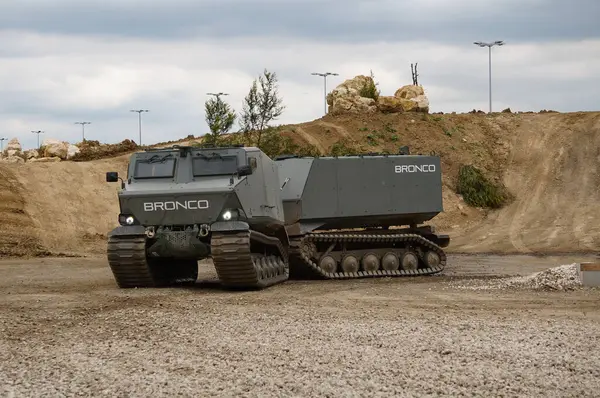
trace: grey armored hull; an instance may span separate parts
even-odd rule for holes
[[[421,223],[430,220],[443,211],[440,158],[431,156],[389,155],[360,156],[313,158],[285,158],[278,161],[280,182],[283,186],[282,197],[284,205],[286,227],[290,240],[290,273],[292,278],[318,277],[330,279],[341,279],[365,277],[423,275],[441,272],[446,265],[446,256],[442,248],[449,244],[448,236],[435,234],[431,227],[417,227]],[[401,229],[389,229],[397,226],[408,226]]]
[[[130,162],[127,179],[119,193],[119,226],[109,233],[107,255],[114,277],[120,287],[154,287],[195,282],[198,272],[198,259],[212,258],[219,279],[224,286],[247,289],[268,287],[292,278],[318,278],[337,279],[388,276],[426,275],[443,271],[447,258],[442,248],[448,245],[449,239],[426,226],[419,226],[443,211],[440,159],[432,156],[381,155],[311,158],[289,157],[273,161],[256,147],[208,148],[174,147],[133,154]],[[107,181],[118,181],[117,173],[107,173]]]

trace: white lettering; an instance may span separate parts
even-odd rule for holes
[[[431,164],[429,165],[395,165],[394,169],[395,173],[405,173],[426,172],[433,172],[437,171],[435,165]]]
[[[209,208],[209,202],[206,200],[189,200],[182,202],[177,201],[155,202],[147,202],[143,203],[144,211],[172,211],[181,209],[190,210],[201,210]]]

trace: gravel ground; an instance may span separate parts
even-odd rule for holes
[[[380,396],[464,395],[483,396],[596,396],[600,385],[600,291],[581,287],[573,290],[551,291],[523,285],[484,290],[465,289],[473,279],[490,285],[502,278],[528,275],[553,266],[579,261],[574,258],[552,258],[453,256],[446,276],[352,281],[289,282],[260,292],[227,292],[219,289],[208,266],[196,288],[117,290],[104,259],[0,260],[0,289],[8,294],[0,296],[0,393],[4,396],[173,396]]]

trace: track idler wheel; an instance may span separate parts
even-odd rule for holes
[[[379,269],[380,263],[379,258],[373,253],[367,253],[367,254],[363,256],[361,263],[362,263],[362,269],[365,271],[376,271]]]
[[[436,267],[440,264],[441,260],[439,254],[433,251],[427,251],[424,257],[424,260],[427,267],[432,267],[430,268]]]

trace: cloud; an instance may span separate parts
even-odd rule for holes
[[[138,0],[43,0],[19,0],[0,6],[0,27],[7,29],[21,29],[47,33],[94,35],[109,35],[166,40],[205,38],[281,37],[349,42],[381,40],[390,41],[417,39],[453,43],[477,40],[538,41],[559,39],[578,40],[598,35],[597,18],[600,13],[600,3],[596,0],[573,0],[569,1],[549,0],[460,0],[456,1],[438,0],[253,0],[154,0],[150,2]]]
[[[348,0],[341,7],[339,1],[284,1],[243,2],[232,0],[218,2],[173,0],[148,4],[132,1],[74,2],[65,0],[45,1],[22,0],[0,7],[0,99],[0,136],[20,138],[25,147],[35,147],[37,138],[29,130],[44,130],[46,136],[75,142],[81,139],[81,128],[74,121],[92,121],[86,128],[86,138],[115,143],[126,138],[138,140],[138,118],[130,109],[143,108],[151,110],[143,115],[143,143],[170,140],[207,131],[203,110],[207,92],[228,92],[227,101],[238,111],[253,79],[265,68],[277,72],[286,109],[278,123],[295,123],[315,119],[323,115],[323,80],[309,73],[329,71],[341,74],[327,79],[329,91],[347,78],[373,71],[384,95],[391,95],[400,86],[411,83],[410,63],[418,62],[419,78],[430,98],[431,111],[458,112],[488,108],[488,51],[471,44],[476,40],[507,40],[507,46],[493,48],[493,109],[533,110],[552,109],[561,111],[594,110],[600,99],[595,87],[600,86],[600,38],[590,23],[598,2],[571,1],[571,8],[554,0],[496,1],[459,0],[452,2],[429,0],[414,2]]]

